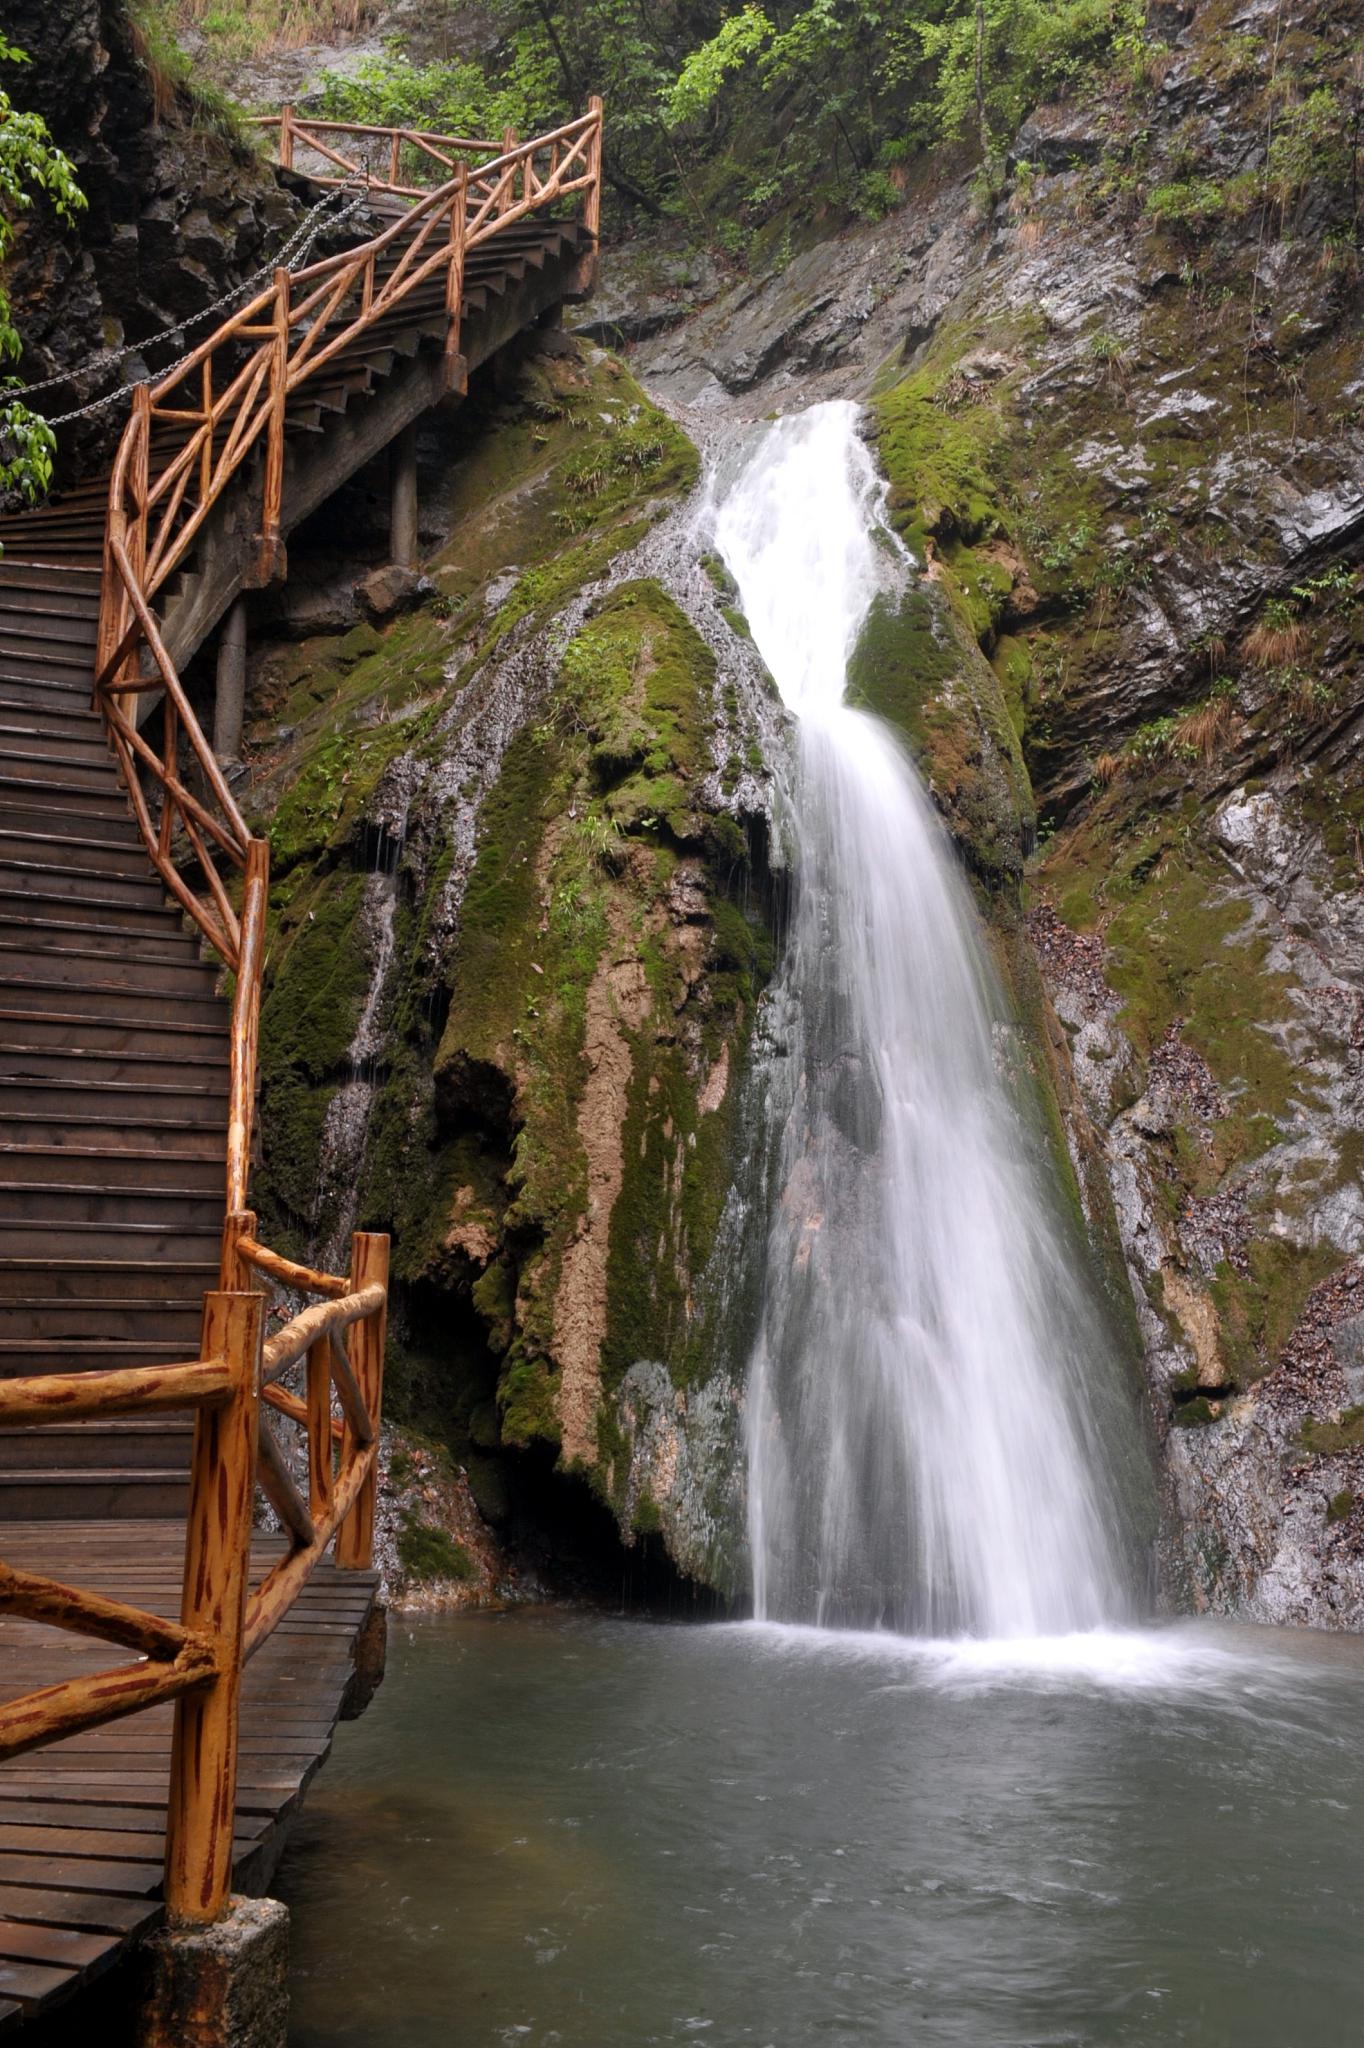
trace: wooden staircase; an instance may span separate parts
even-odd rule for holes
[[[195,1355],[203,1293],[216,1283],[223,1214],[222,1132],[227,1100],[227,1012],[197,935],[169,905],[148,860],[91,694],[100,589],[104,486],[7,526],[0,570],[0,1287],[0,1373],[7,1377],[118,1363],[163,1363]],[[128,1420],[10,1430],[0,1446],[0,1516],[7,1520],[183,1515],[192,1424],[188,1421]]]
[[[192,922],[168,899],[130,805],[127,783],[93,699],[111,486],[106,474],[32,512],[0,520],[0,1167],[0,1378],[195,1357],[203,1293],[217,1284],[225,1213],[224,1130],[228,1120],[230,1011],[218,988],[222,970]],[[432,401],[452,325],[445,274],[434,272],[352,335],[353,314],[339,308],[334,324],[349,338],[284,404],[281,519],[286,533]],[[188,1419],[52,1424],[0,1434],[0,1519],[164,1518],[184,1514],[192,1425]],[[595,238],[578,221],[529,213],[466,252],[457,319],[462,364],[473,368],[562,293]],[[158,594],[165,639],[180,669],[245,585],[269,466],[263,449],[242,466]],[[357,247],[398,228],[372,267],[375,297],[404,265],[406,199],[375,189],[355,231]],[[165,471],[192,432],[153,420],[149,470]],[[211,437],[215,462],[235,427],[226,415]],[[194,507],[188,493],[168,528],[170,546]]]

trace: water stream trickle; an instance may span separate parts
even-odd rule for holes
[[[1055,1212],[1042,1152],[1003,1073],[996,1046],[1008,1017],[948,844],[905,748],[884,721],[845,702],[848,661],[876,595],[913,571],[879,524],[883,491],[850,403],[828,403],[768,426],[715,488],[715,543],[736,580],[753,635],[798,726],[791,804],[797,880],[793,927],[776,1002],[788,1053],[768,1111],[780,1148],[761,1328],[749,1373],[749,1525],[757,1616],[940,1635],[1034,1636],[1096,1627],[1125,1617],[1128,1598],[1093,1384],[1106,1378],[1105,1341]]]
[[[370,981],[347,1056],[345,1075],[328,1105],[321,1138],[315,1198],[312,1256],[326,1271],[348,1270],[350,1238],[358,1211],[365,1143],[379,1080],[383,1047],[382,1014],[394,959],[398,888],[397,869],[403,846],[404,813],[393,832],[380,826],[365,849],[368,869],[364,882],[360,920],[370,951]],[[323,1230],[317,1227],[324,1214],[331,1220]]]

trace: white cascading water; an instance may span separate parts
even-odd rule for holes
[[[932,1634],[1039,1635],[1093,1628],[1125,1618],[1127,1601],[1099,1427],[1089,1409],[1100,1334],[1053,1211],[1045,1163],[996,1061],[996,1035],[1007,1014],[979,939],[970,897],[907,752],[885,722],[844,702],[848,662],[875,596],[911,571],[887,552],[880,485],[851,403],[828,403],[768,426],[715,497],[715,542],[735,580],[756,643],[799,727],[793,814],[797,905],[777,998],[790,1088],[778,1104],[778,1193],[768,1239],[763,1322],[750,1369],[748,1408],[749,1524],[757,1617]]]

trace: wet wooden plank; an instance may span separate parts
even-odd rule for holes
[[[93,1896],[41,1885],[0,1884],[0,1912],[15,1922],[27,1922],[51,1928],[87,1929],[125,1937],[157,1925],[163,1915],[160,1902],[108,1892]]]

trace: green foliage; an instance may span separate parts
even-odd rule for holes
[[[1364,1447],[1364,1404],[1345,1408],[1337,1422],[1325,1422],[1309,1417],[1302,1426],[1298,1440],[1304,1449],[1318,1456],[1337,1455]]]
[[[480,64],[461,60],[414,65],[406,56],[391,54],[367,60],[351,73],[330,72],[321,85],[321,108],[324,118],[383,126],[423,128],[498,144],[507,127],[530,134],[554,108],[555,80],[544,50],[523,34],[513,39],[508,61],[500,76],[492,77]]]
[[[953,139],[983,125],[982,146],[1007,142],[1038,100],[1072,91],[1092,64],[1110,52],[1121,38],[1128,49],[1139,35],[1140,11],[1124,0],[988,0],[978,9],[975,0],[949,0],[949,4],[911,25],[923,52],[936,65],[934,108],[942,133]],[[979,61],[981,98],[975,93]]]
[[[0,86],[0,266],[13,247],[16,216],[30,208],[36,195],[43,195],[61,220],[70,222],[85,204],[70,161],[53,143],[42,117],[17,109],[7,91]],[[0,492],[17,491],[31,501],[48,489],[56,440],[43,419],[17,399],[6,399],[0,386]],[[17,360],[23,344],[12,321],[9,297],[0,286],[0,360]],[[24,65],[29,58],[0,34],[0,63]]]
[[[1153,221],[1177,234],[1193,237],[1218,220],[1224,212],[1226,203],[1223,189],[1213,181],[1205,178],[1193,178],[1166,183],[1153,189],[1147,200],[1147,213]]]
[[[605,177],[620,199],[656,214],[682,214],[725,253],[742,258],[767,225],[809,216],[828,203],[876,220],[901,201],[901,168],[914,151],[965,138],[982,146],[992,165],[1037,100],[1071,90],[1115,56],[1132,76],[1148,64],[1153,46],[1132,0],[936,0],[889,8],[880,0],[747,0],[737,7],[718,0],[565,0],[504,0],[505,32],[491,59],[417,64],[391,55],[326,81],[322,108],[330,118],[418,126],[496,139],[507,125],[523,133],[580,109],[589,91],[601,91],[610,110]]]
[[[751,4],[725,22],[716,35],[690,53],[665,98],[665,114],[670,125],[677,126],[696,119],[710,109],[727,77],[770,41],[774,33],[771,21],[762,9]]]

